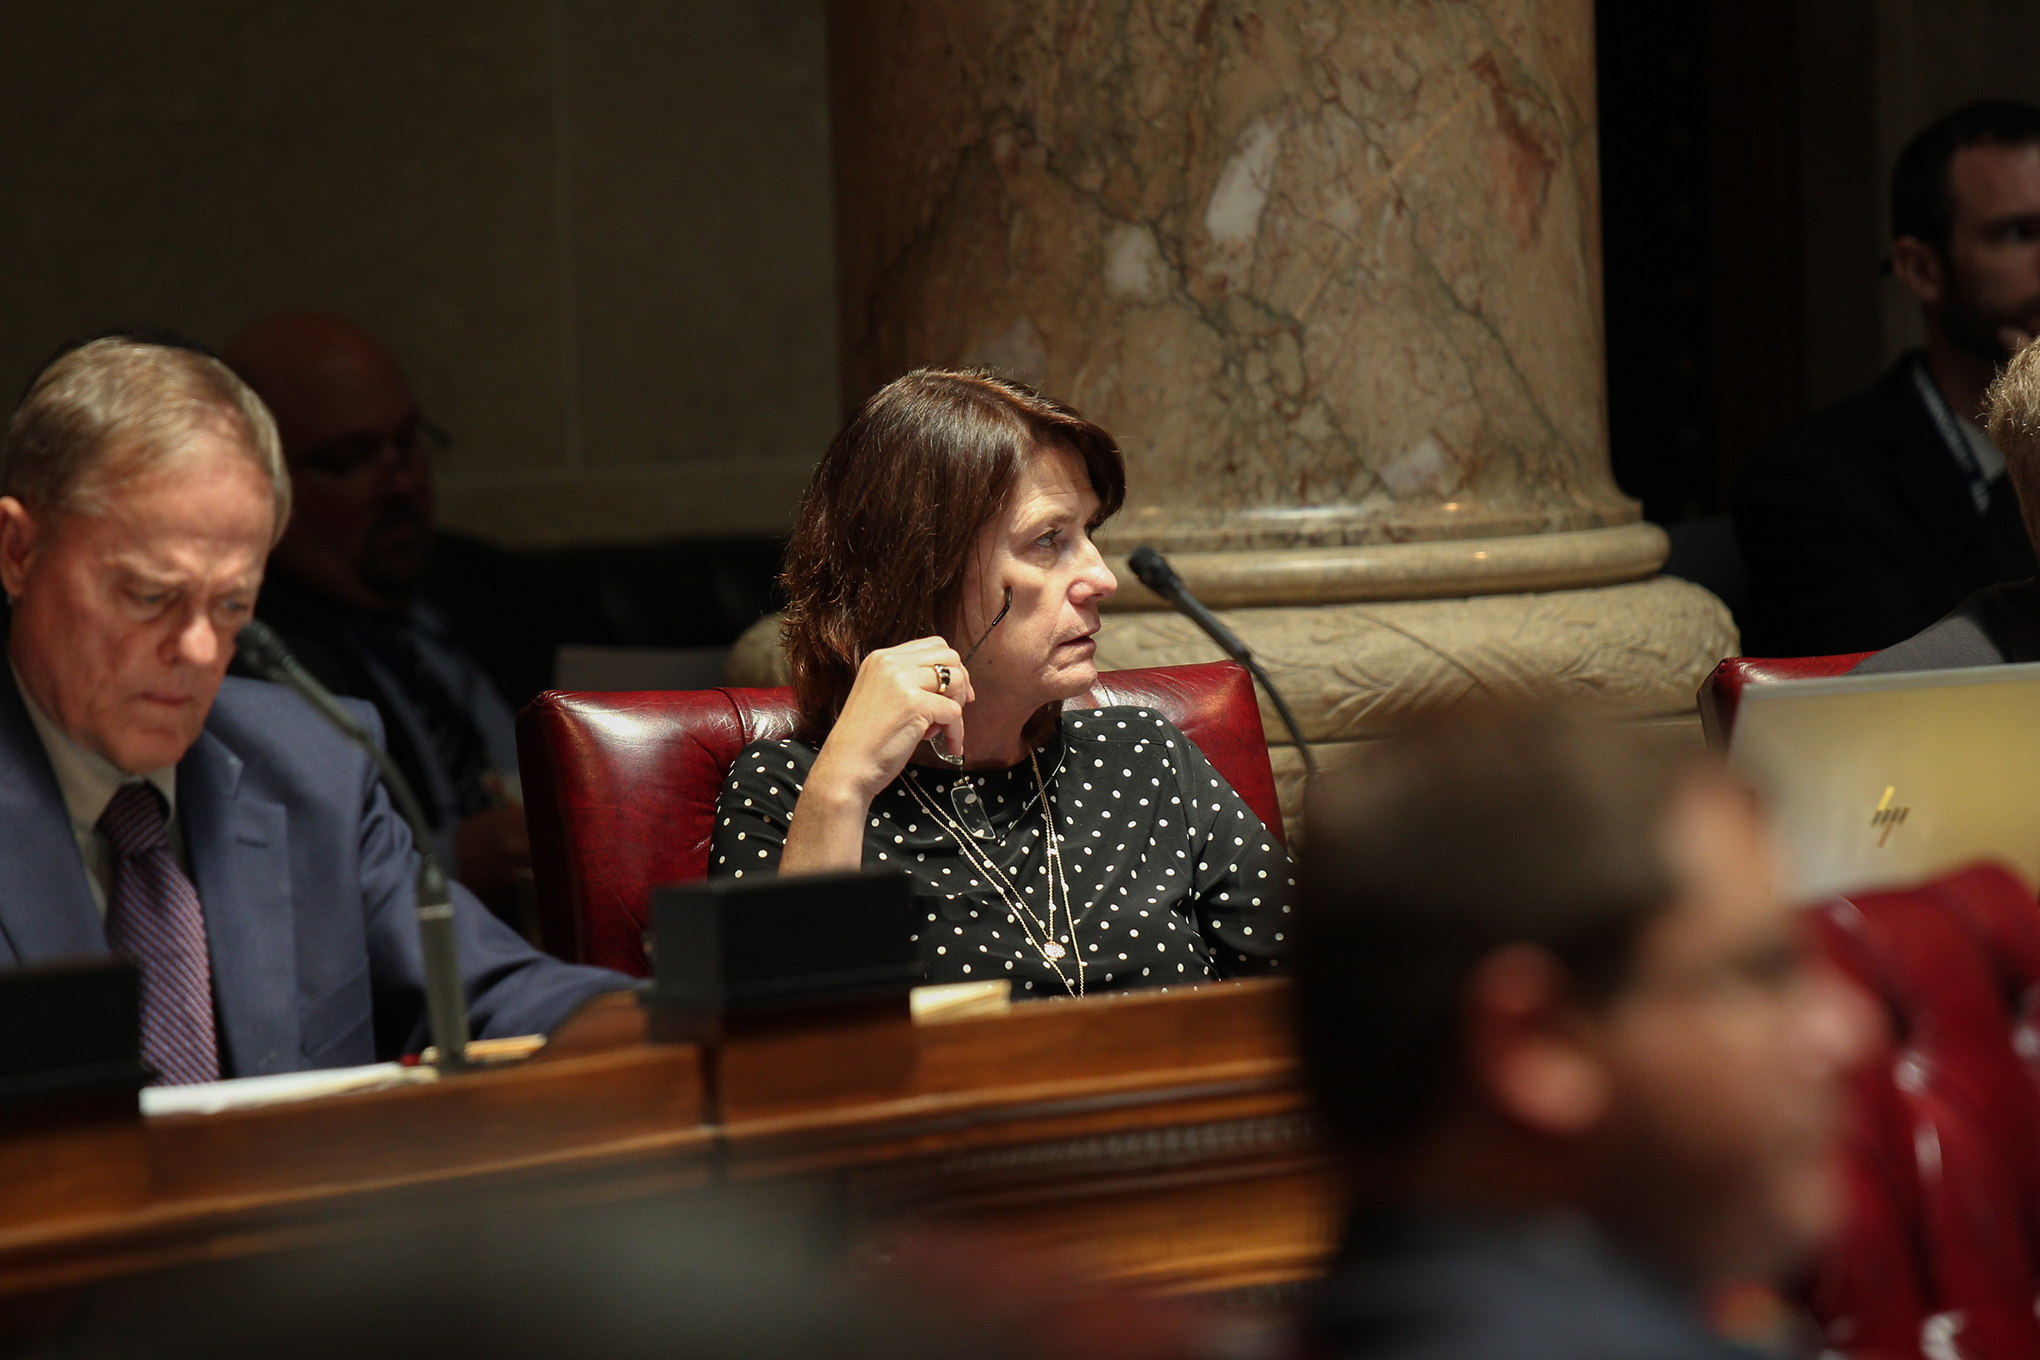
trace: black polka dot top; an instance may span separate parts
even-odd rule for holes
[[[1065,711],[1059,730],[1036,754],[1049,795],[1076,924],[1074,943],[1062,911],[1055,912],[1062,977],[1045,954],[1041,922],[1050,915],[1050,861],[1040,800],[1029,763],[998,771],[953,771],[911,766],[872,803],[865,839],[865,866],[901,868],[910,875],[923,921],[917,940],[930,983],[1012,978],[1015,999],[1065,995],[1075,977],[1071,951],[1082,955],[1085,992],[1198,982],[1273,969],[1285,945],[1291,863],[1253,811],[1186,737],[1151,710],[1126,707]],[[818,750],[810,742],[756,741],[741,753],[719,800],[709,871],[714,878],[775,874],[790,817]],[[980,860],[997,866],[1030,909],[1034,938],[957,842],[967,834]]]

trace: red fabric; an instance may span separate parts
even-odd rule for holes
[[[2040,905],[2014,876],[1995,866],[1976,866],[1913,889],[1866,894],[1832,903],[1820,912],[1816,930],[1828,955],[1884,1005],[1894,1040],[1884,1059],[1859,1073],[1846,1159],[1852,1200],[1849,1225],[1822,1266],[1813,1297],[1834,1349],[1851,1354],[1916,1353],[1927,1317],[1939,1315],[1961,1356],[1980,1357],[2040,1356],[2040,1326],[2034,1314],[2040,1239],[2040,1124],[2032,1062],[2017,1052],[2022,1026],[2013,1003],[2024,1004],[2040,954]]]
[[[1948,876],[1934,885],[1940,895],[1972,931],[1991,962],[2001,998],[2013,1020],[2013,1048],[2040,1090],[2040,1033],[2035,1032],[2035,1021],[2040,1018],[2040,913],[2032,896],[2017,877],[1993,865],[1978,865]]]
[[[1986,963],[1999,1007],[2008,1022],[2012,1058],[2026,1078],[2025,1125],[2023,1131],[2009,1118],[1999,1126],[2007,1160],[2025,1176],[2019,1188],[2028,1210],[2027,1231],[2035,1269],[2040,1272],[2040,906],[2018,877],[1999,866],[1984,863],[1939,879],[1927,889],[1967,928]]]
[[[702,692],[543,693],[518,715],[518,739],[544,945],[561,957],[644,975],[643,934],[652,887],[705,877],[717,795],[738,753],[753,740],[794,736],[797,722],[790,689],[723,689]],[[1228,662],[1103,673],[1092,691],[1065,704],[1075,708],[1127,705],[1151,708],[1174,723],[1197,745],[1281,841],[1283,830],[1254,684],[1244,667]]]
[[[1823,678],[1845,674],[1871,653],[1861,653],[1795,658],[1730,657],[1720,662],[1701,684],[1696,695],[1708,744],[1718,749],[1726,747],[1745,686],[1787,679]]]
[[[1827,1350],[1859,1360],[1920,1356],[1921,1325],[1933,1309],[1911,1112],[1896,1079],[1899,1051],[1889,1024],[1876,1051],[1852,1074],[1841,1153],[1845,1209],[1843,1224],[1812,1272],[1808,1301],[1823,1330]],[[1825,956],[1870,996],[1884,1000],[1875,944],[1854,904],[1838,899],[1813,913],[1814,936]]]

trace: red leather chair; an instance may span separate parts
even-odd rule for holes
[[[518,719],[519,750],[544,946],[558,956],[644,975],[643,937],[652,888],[705,877],[716,799],[738,753],[754,739],[791,737],[799,725],[790,689],[723,689],[690,692],[544,693],[524,709]],[[1105,672],[1091,691],[1064,706],[1078,708],[1129,705],[1154,709],[1184,731],[1281,841],[1283,829],[1253,681],[1236,662]]]
[[[2020,1051],[2040,967],[2040,906],[2021,881],[2001,868],[1985,864],[1913,888],[1837,899],[1817,911],[1816,930],[1827,954],[1884,1006],[1891,1028],[1892,1047],[1858,1074],[1844,1161],[1851,1198],[1848,1226],[1818,1271],[1811,1298],[1833,1351],[1857,1357],[1920,1354],[1929,1332],[1941,1335],[1940,1352],[1972,1357],[2040,1356],[2034,1301],[2040,1282],[2040,1114],[2035,1057]]]
[[[1743,691],[1749,685],[1789,679],[1821,678],[1845,674],[1871,653],[1861,653],[1795,658],[1732,657],[1722,660],[1702,682],[1696,696],[1708,745],[1725,750]]]

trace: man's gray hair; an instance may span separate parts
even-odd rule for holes
[[[9,423],[0,464],[0,493],[15,497],[32,512],[95,512],[102,508],[98,498],[112,483],[135,478],[181,455],[192,436],[206,430],[226,436],[270,478],[275,508],[274,535],[280,537],[291,507],[291,485],[275,421],[254,391],[218,360],[194,350],[113,337],[90,341],[58,357],[40,373]]]

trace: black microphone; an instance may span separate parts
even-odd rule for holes
[[[410,827],[420,859],[417,880],[417,915],[426,985],[430,1031],[442,1069],[466,1068],[469,1025],[458,959],[455,923],[448,880],[433,848],[432,829],[415,794],[398,765],[370,735],[367,729],[298,661],[272,629],[252,618],[241,629],[236,640],[237,656],[265,678],[293,689],[323,718],[372,758],[393,802]]]
[[[1268,695],[1302,756],[1308,776],[1315,776],[1316,768],[1314,757],[1287,703],[1246,645],[1189,591],[1163,555],[1144,544],[1134,551],[1129,560],[1130,567],[1141,582],[1191,620],[1231,657],[1246,666]]]

